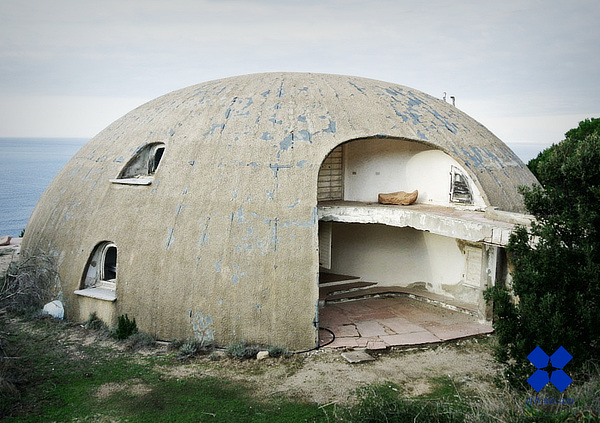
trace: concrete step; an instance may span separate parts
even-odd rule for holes
[[[470,315],[474,316],[478,316],[478,310],[476,305],[471,304],[449,298],[421,289],[415,289],[408,287],[400,287],[394,286],[390,287],[378,286],[373,287],[368,287],[358,290],[342,293],[331,294],[326,297],[326,302],[340,302],[356,300],[364,298],[376,297],[388,295],[404,295],[417,300],[425,302]]]
[[[355,281],[360,280],[360,276],[355,276],[338,274],[325,272],[321,272],[319,275],[319,287],[328,286],[332,286],[345,284],[351,281]]]
[[[353,293],[360,290],[374,286],[377,283],[371,282],[357,281],[359,282],[353,282],[341,284],[322,286],[324,285],[320,285],[319,290],[319,300],[328,300],[330,295],[340,295]]]

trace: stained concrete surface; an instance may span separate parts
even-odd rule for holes
[[[371,350],[384,349],[388,347],[430,344],[477,335],[491,333],[493,330],[490,324],[482,324],[473,316],[427,303],[404,296],[390,296],[335,303],[328,303],[320,310],[320,327],[328,329],[335,334],[335,340],[326,347],[331,348],[365,348]],[[321,331],[321,345],[331,340],[331,335],[326,331]]]

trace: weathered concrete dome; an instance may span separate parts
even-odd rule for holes
[[[524,211],[516,186],[534,183],[535,179],[515,154],[487,129],[450,104],[413,89],[389,83],[348,76],[295,73],[270,73],[236,77],[204,83],[167,94],[143,105],[117,120],[85,145],[60,172],[39,201],[27,228],[23,249],[51,251],[57,258],[61,283],[60,292],[70,319],[85,319],[92,310],[111,320],[124,313],[136,318],[139,328],[166,340],[191,336],[223,344],[240,339],[299,348],[314,346],[318,323],[318,248],[317,181],[322,162],[335,147],[353,140],[395,140],[442,152],[459,164],[472,180],[485,206],[511,211]],[[90,285],[85,281],[97,278],[108,281],[105,287]],[[114,296],[103,294],[103,289],[114,291]]]

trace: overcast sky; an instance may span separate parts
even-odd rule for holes
[[[167,0],[0,0],[0,137],[92,137],[116,119],[142,103],[174,90],[209,80],[244,74],[271,71],[320,72],[361,76],[406,85],[438,97],[455,95],[457,106],[489,128],[527,160],[540,149],[563,139],[564,133],[586,117],[600,117],[600,1],[596,0],[454,0],[432,0],[425,2],[398,0]]]

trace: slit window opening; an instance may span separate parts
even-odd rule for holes
[[[165,152],[165,145],[162,143],[154,143],[152,144],[148,144],[139,150],[127,163],[118,176],[116,180],[136,178],[142,178],[154,175],[157,170]]]
[[[467,204],[473,204],[473,196],[469,184],[468,178],[463,173],[463,172],[456,167],[452,165],[450,175],[451,175],[450,194],[450,201],[453,202]]]

